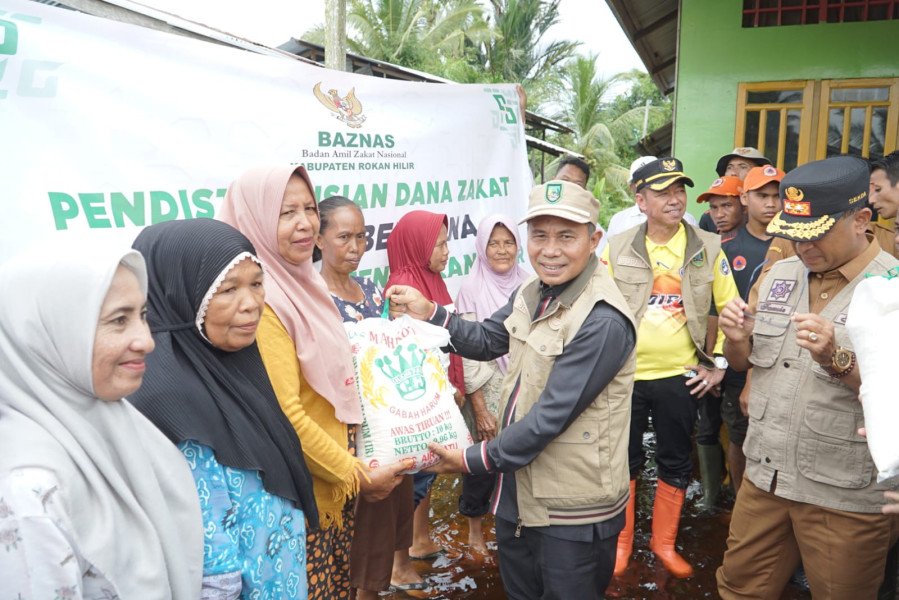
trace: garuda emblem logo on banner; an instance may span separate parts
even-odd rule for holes
[[[334,113],[336,118],[351,128],[360,128],[367,118],[362,114],[363,110],[362,103],[356,98],[353,87],[346,96],[342,97],[336,89],[329,89],[326,95],[321,89],[321,81],[314,86],[313,91],[318,100],[327,108]]]

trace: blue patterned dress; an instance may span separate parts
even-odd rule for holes
[[[332,293],[331,296],[344,322],[360,321],[365,318],[375,317],[379,317],[383,309],[383,294],[379,287],[370,279],[353,276],[351,278],[359,284],[363,292],[364,297],[363,300],[357,303],[345,300],[338,297]]]
[[[250,600],[288,599],[305,600],[307,596],[306,567],[306,537],[304,513],[289,500],[271,494],[264,489],[258,472],[232,468],[219,464],[211,448],[193,441],[187,441],[177,445],[188,461],[197,486],[204,522],[204,584],[220,575],[223,587],[230,587],[226,574],[239,572],[242,586],[239,598]],[[212,598],[229,597],[223,593],[207,595]]]

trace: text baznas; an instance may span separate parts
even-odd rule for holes
[[[379,134],[355,133],[347,133],[318,131],[318,147],[366,148],[393,148],[395,144],[395,140],[393,134],[387,134],[383,136]]]

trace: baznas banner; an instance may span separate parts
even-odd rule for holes
[[[54,237],[67,236],[75,243],[85,235],[115,237],[129,243],[142,227],[165,220],[214,217],[230,182],[245,169],[259,164],[286,163],[306,165],[319,198],[343,194],[363,208],[369,234],[368,250],[359,271],[383,286],[387,275],[386,240],[395,222],[407,211],[419,209],[448,214],[451,259],[444,276],[453,295],[473,262],[476,225],[485,216],[498,211],[520,219],[531,183],[516,92],[512,85],[450,85],[392,81],[322,69],[287,58],[269,57],[19,0],[0,0],[0,227],[0,262]]]

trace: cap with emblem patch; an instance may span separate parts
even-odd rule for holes
[[[716,171],[719,176],[724,176],[729,162],[735,158],[744,158],[748,159],[757,166],[770,165],[771,161],[767,158],[757,149],[753,147],[737,147],[730,153],[719,158],[716,167]]]
[[[673,157],[663,157],[650,162],[640,167],[633,175],[633,181],[636,191],[640,192],[642,188],[647,187],[655,191],[661,191],[667,189],[671,184],[681,181],[693,188],[694,182],[684,174],[681,161]]]
[[[597,223],[600,205],[599,201],[589,192],[577,184],[560,180],[553,180],[533,188],[530,193],[527,214],[519,223],[523,223],[539,216],[549,215],[556,216],[579,223]]]
[[[748,172],[743,182],[743,191],[747,192],[756,190],[772,182],[780,183],[785,175],[783,171],[771,165],[767,165],[760,167],[755,167]]]
[[[856,206],[867,204],[870,175],[868,163],[863,159],[852,156],[839,156],[801,165],[783,177],[779,187],[782,209],[767,226],[767,233],[795,241],[815,241],[826,235],[845,211]]]
[[[712,196],[740,196],[742,189],[743,181],[737,177],[729,176],[724,176],[718,178],[712,182],[707,192],[700,195],[697,199],[698,203],[709,201]]]

